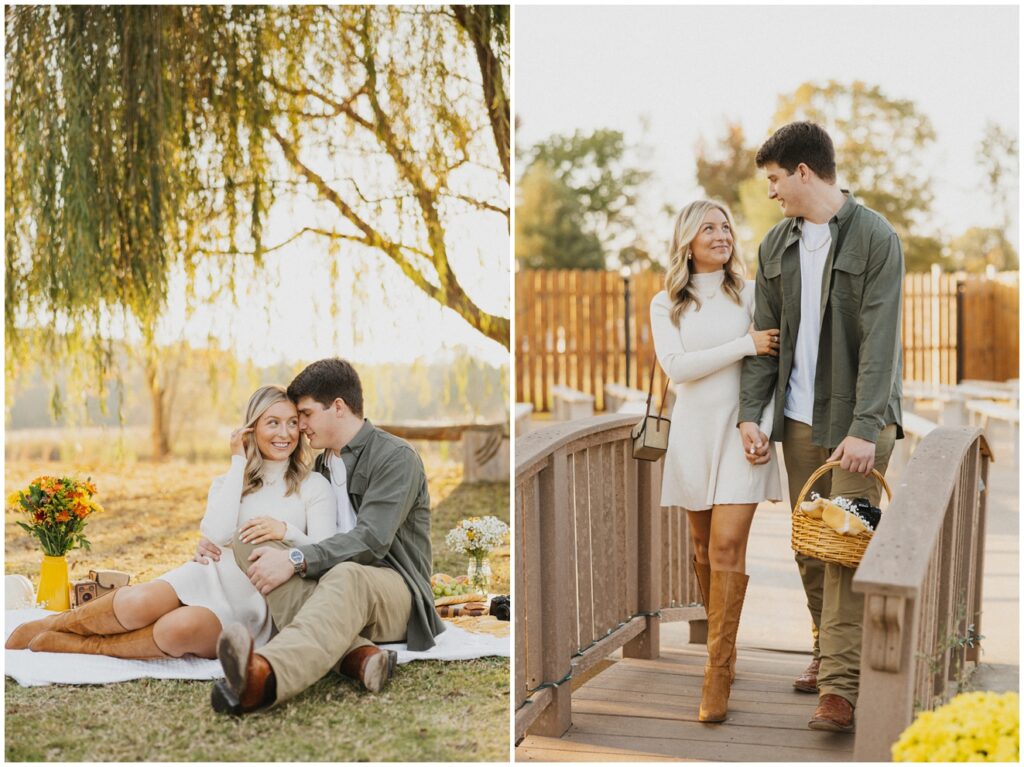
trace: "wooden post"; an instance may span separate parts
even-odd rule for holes
[[[655,480],[660,474],[660,466],[646,461],[639,461],[637,468],[637,488],[636,501],[638,549],[638,603],[640,612],[654,613],[660,609],[661,579],[661,515],[658,497],[661,483]],[[623,646],[623,656],[632,658],[655,659],[660,656],[660,618],[649,614],[644,632]]]
[[[572,625],[575,612],[573,605],[575,601],[573,559],[566,555],[573,545],[572,517],[569,506],[568,465],[568,452],[563,448],[553,453],[551,467],[540,474],[540,508],[541,582],[545,585],[542,613],[542,628],[544,655],[542,662],[542,676],[546,683],[558,683],[569,674],[571,667]],[[571,727],[571,682],[567,680],[552,689],[552,700],[530,731],[539,735],[559,737]]]
[[[859,762],[891,761],[891,746],[913,719],[915,644],[917,629],[913,599],[868,592],[865,597],[859,700],[872,705],[857,707],[857,734],[855,739],[853,760]]]

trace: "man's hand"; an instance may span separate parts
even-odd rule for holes
[[[202,564],[208,564],[210,560],[215,561],[220,561],[221,549],[214,544],[208,539],[201,537],[198,542],[194,556],[193,561]]]
[[[869,476],[875,462],[875,444],[866,440],[852,436],[847,436],[838,446],[827,461],[840,461],[840,468],[849,472]]]
[[[767,463],[770,459],[770,444],[767,437],[755,422],[742,422],[739,427],[745,456],[749,463],[753,465],[759,465]]]
[[[295,572],[294,567],[288,556],[288,551],[284,549],[264,548],[254,549],[248,560],[254,564],[249,567],[248,576],[253,585],[261,594],[265,595],[288,580]]]

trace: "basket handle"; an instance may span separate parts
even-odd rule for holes
[[[794,513],[795,513],[814,483],[822,476],[833,469],[841,466],[841,462],[837,461],[831,461],[824,464],[813,472],[806,482],[794,504]],[[878,480],[885,492],[891,503],[893,497],[891,489],[884,476],[875,469],[872,469],[871,474]]]

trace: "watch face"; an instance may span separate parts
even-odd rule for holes
[[[290,561],[294,564],[300,564],[304,561],[304,557],[301,551],[297,549],[289,550],[289,557]]]

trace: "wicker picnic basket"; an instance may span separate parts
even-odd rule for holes
[[[819,519],[814,519],[799,511],[800,506],[812,486],[819,478],[832,469],[840,466],[840,461],[826,462],[812,474],[803,487],[794,505],[792,516],[792,530],[791,547],[796,552],[825,562],[853,568],[858,566],[873,535],[871,531],[864,531],[854,535],[845,535],[837,532]],[[872,474],[881,485],[890,501],[892,500],[892,491],[882,474],[873,469]]]

